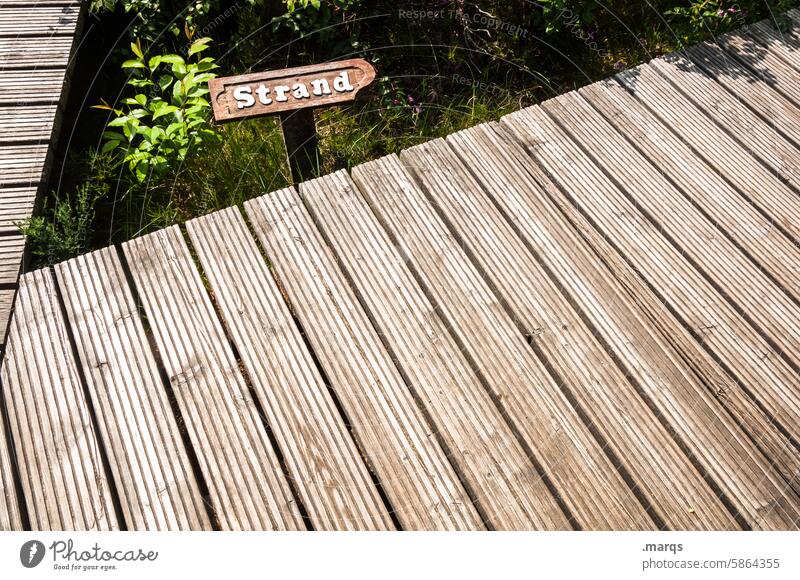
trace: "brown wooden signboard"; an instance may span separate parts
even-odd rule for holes
[[[352,59],[342,61],[228,77],[216,78],[209,81],[210,94],[215,120],[221,122],[285,113],[300,109],[333,105],[353,101],[360,90],[371,83],[375,77],[375,69],[364,59]]]

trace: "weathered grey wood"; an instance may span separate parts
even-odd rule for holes
[[[65,79],[65,70],[61,69],[53,70],[15,71],[5,71],[0,77],[0,105],[31,105],[59,103]]]
[[[800,36],[798,30],[800,23],[800,11],[794,9],[786,13],[793,22],[792,28],[784,32],[777,30],[773,23],[766,20],[743,28],[743,31],[756,41],[769,48],[769,52],[785,61],[797,70],[800,71]]]
[[[17,492],[12,463],[13,459],[11,441],[7,436],[4,405],[2,405],[2,396],[0,396],[0,531],[22,530],[22,520],[20,510],[20,499]],[[0,304],[5,300],[5,296],[9,291],[0,291]],[[5,329],[4,321],[0,321]]]
[[[689,102],[671,85],[650,68],[643,66],[617,75],[616,79],[659,117],[677,135],[689,145],[696,154],[714,168],[734,187],[769,218],[779,228],[791,235],[796,244],[800,244],[800,203],[795,192],[785,185],[763,164],[759,161],[755,151],[749,151]],[[613,80],[598,84],[613,84]]]
[[[394,525],[352,437],[305,344],[279,289],[237,209],[232,208],[187,222],[187,229],[232,339],[252,380],[270,426],[285,458],[289,471],[315,529],[326,530],[377,530],[394,529]]]
[[[304,529],[300,513],[252,398],[179,229],[173,227],[127,242],[123,247],[164,367],[209,489],[211,502],[222,528],[232,530]]]
[[[33,9],[19,5],[0,5],[0,37],[40,36],[45,37],[64,35],[72,36],[77,25],[80,12],[80,5],[48,6],[38,6]]]
[[[731,516],[639,394],[636,386],[650,381],[657,390],[665,387],[650,374],[655,370],[646,350],[631,344],[635,336],[610,336],[626,349],[611,356],[596,334],[600,332],[595,326],[586,324],[584,312],[573,308],[548,273],[531,254],[447,143],[438,140],[404,151],[401,157],[422,183],[430,201],[455,234],[455,243],[460,242],[469,249],[480,270],[507,304],[518,325],[542,354],[560,379],[561,386],[580,406],[628,471],[659,518],[671,529],[724,529],[736,526]],[[475,145],[465,134],[455,134],[449,139],[453,147],[489,173],[491,151],[476,159],[476,152],[493,145],[488,139]],[[662,363],[669,356],[662,356],[660,363],[672,372],[671,380],[686,382],[686,375]],[[622,322],[634,325],[637,318],[621,306]],[[633,330],[652,342],[652,337],[636,325]],[[592,284],[577,277],[573,289]],[[615,356],[630,364],[625,369],[618,367]],[[614,325],[604,318],[598,322]],[[481,135],[477,128],[471,135]]]
[[[32,528],[38,530],[97,530],[116,529],[121,524],[117,520],[94,426],[79,378],[51,273],[47,270],[40,270],[26,275],[21,279],[0,376],[20,471],[24,497]]]
[[[773,372],[777,365],[779,374],[771,378],[775,384],[782,385],[791,399],[798,395],[787,385],[796,384],[792,371],[769,345],[706,279],[662,233],[659,228],[637,209],[630,209],[619,201],[616,186],[586,158],[540,109],[528,109],[503,119],[524,142],[537,147],[530,149],[531,154],[570,194],[569,200],[585,215],[590,215],[600,233],[611,241],[661,297],[692,331],[706,343],[721,344],[730,351],[730,344],[747,344],[751,357],[761,358],[762,372]]]
[[[37,188],[25,187],[17,188],[14,187],[10,188],[0,188],[0,235],[11,234],[15,234],[19,232],[19,225],[32,215],[35,203]]]
[[[7,327],[13,305],[16,289],[17,288],[9,288],[5,289],[0,289],[0,345],[4,344]],[[0,356],[3,354],[0,350]]]
[[[763,498],[781,498],[783,483],[738,425],[740,421],[764,436],[770,435],[775,457],[782,458],[789,481],[800,465],[796,451],[769,423],[736,384],[715,366],[625,263],[615,272],[598,259],[598,251],[606,263],[613,262],[613,249],[600,238],[591,246],[576,232],[590,228],[576,224],[580,217],[571,213],[572,224],[560,213],[554,186],[525,159],[524,153],[503,130],[484,125],[447,137],[467,167],[481,167],[474,178],[484,186],[482,195],[458,166],[444,163],[425,146],[418,157],[419,163],[439,163],[438,180],[452,185],[428,188],[484,270],[486,276],[494,282],[532,338],[563,376],[573,376],[586,363],[592,376],[576,382],[575,395],[623,459],[634,477],[642,481],[642,494],[658,498],[652,504],[671,528],[730,525],[712,499],[705,496],[711,507],[694,505],[704,495],[690,469],[679,470],[681,453],[658,423],[663,421],[695,459],[695,464],[713,479],[751,525],[770,528],[775,522],[762,514]],[[636,394],[614,370],[617,364],[661,419],[649,416]],[[609,350],[613,359],[588,359],[594,335]],[[548,286],[550,276],[575,305],[577,312],[572,314],[555,286],[547,292],[549,301],[537,303]],[[693,511],[682,522],[679,507],[689,505]],[[734,421],[723,411],[722,405],[739,413]],[[636,436],[642,438],[633,446],[624,439]],[[779,515],[777,526],[790,524]],[[589,336],[582,328],[581,320],[589,325]]]
[[[559,387],[558,380],[549,373],[504,311],[501,304],[430,206],[413,178],[394,155],[353,168],[353,176],[365,198],[393,238],[405,260],[415,268],[421,281],[447,325],[482,374],[503,412],[521,436],[582,528],[591,529],[631,529],[652,528],[654,524],[606,454]]]
[[[0,147],[0,186],[13,185],[25,185],[38,184],[42,179],[48,149],[47,145],[8,145]]]
[[[308,338],[348,417],[365,455],[380,481],[403,529],[481,529],[485,526],[465,490],[391,358],[312,222],[294,190],[284,189],[245,203],[247,212],[297,316],[308,332]]]
[[[426,297],[398,252],[345,172],[341,171],[332,175],[301,184],[300,192],[316,221],[356,288],[378,330],[418,399],[423,402],[446,447],[448,454],[457,464],[482,513],[493,529],[570,529],[569,522],[515,436],[436,312],[436,308]]]
[[[57,106],[53,105],[35,105],[23,107],[11,105],[0,106],[0,144],[23,142],[45,143],[50,140]]]
[[[49,68],[58,67],[66,67],[69,62],[73,41],[71,36],[41,39],[36,37],[0,38],[0,70]]]
[[[720,56],[725,55],[729,58],[725,60],[733,66],[733,71],[728,73],[731,77],[738,74],[747,75],[741,65],[737,65],[736,61],[744,64],[750,72],[791,101],[796,104],[800,104],[800,88],[797,81],[799,71],[781,57],[777,47],[759,35],[758,31],[762,29],[762,23],[737,31],[715,37],[716,44],[709,43],[710,48],[716,52],[717,45],[725,50]],[[724,70],[718,69],[719,74],[724,74]]]
[[[545,102],[543,108],[557,119],[574,139],[590,150],[595,164],[609,174],[622,187],[606,189],[600,203],[618,214],[633,214],[639,208],[653,227],[664,233],[672,245],[692,262],[704,276],[724,292],[734,307],[746,312],[761,333],[770,338],[800,367],[800,329],[792,322],[800,319],[800,306],[786,294],[798,295],[793,275],[782,275],[778,266],[769,270],[780,278],[777,285],[767,277],[732,243],[724,237],[724,232],[686,200],[662,174],[628,144],[575,92]],[[790,404],[800,416],[800,392]],[[765,254],[753,243],[754,251]],[[781,281],[791,286],[780,288]],[[765,257],[763,267],[770,263]]]
[[[757,157],[776,173],[790,183],[796,188],[800,188],[800,151],[795,144],[787,140],[743,104],[740,99],[720,89],[718,84],[685,58],[676,53],[650,62],[643,68],[653,68],[670,81],[691,101],[718,124],[739,137],[745,147],[753,150]]]
[[[0,284],[16,284],[20,270],[25,241],[21,235],[17,234],[9,234],[7,235],[0,235]]]
[[[98,430],[102,435],[128,530],[194,530],[211,529],[211,523],[158,370],[115,248],[110,247],[56,266],[56,275],[63,294],[67,316],[75,338],[79,361],[83,369],[90,397],[96,412]]]
[[[620,86],[610,83],[581,89],[580,94],[596,106],[615,127],[635,143],[663,173],[678,183],[691,200],[723,227],[725,232],[758,258],[762,267],[783,283],[787,290],[798,296],[800,272],[800,251],[792,241],[758,213],[707,165],[693,156],[692,151],[673,135],[666,126],[649,114],[643,106]],[[741,378],[756,394],[763,390],[773,394],[760,399],[774,417],[797,435],[795,427],[800,419],[785,402],[787,384],[766,385],[760,354]],[[740,368],[743,355],[741,351],[727,361]]]
[[[715,44],[703,43],[686,51],[687,57],[704,70],[706,74],[725,87],[743,103],[762,117],[771,128],[796,144],[800,139],[797,135],[800,131],[800,109],[793,103],[753,73],[741,66],[736,59]],[[792,92],[800,94],[797,80],[800,76],[797,71],[792,71],[791,77],[794,81]],[[779,73],[780,69],[776,66],[772,69]]]

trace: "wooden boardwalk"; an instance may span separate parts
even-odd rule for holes
[[[800,37],[800,11],[791,13],[799,27],[783,36],[761,23],[505,117],[354,168],[272,193],[225,210],[22,277],[1,374],[4,426],[0,433],[0,528],[69,529],[481,530],[486,529],[797,529],[800,525]]]
[[[32,215],[47,180],[48,170],[54,154],[54,144],[64,103],[74,47],[79,36],[81,5],[80,0],[0,0],[0,353],[5,340],[8,319],[24,257],[24,245],[17,225]]]

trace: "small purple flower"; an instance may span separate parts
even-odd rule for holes
[[[621,71],[625,69],[625,64],[621,61],[616,61],[618,62],[614,63],[613,68],[618,71]]]

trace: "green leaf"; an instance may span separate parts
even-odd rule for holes
[[[145,68],[145,66],[143,62],[139,60],[128,60],[124,62],[121,64],[122,68]]]
[[[141,49],[140,42],[137,38],[137,40],[135,43],[131,42],[131,49],[134,54],[140,59],[144,58],[142,50]]]
[[[109,122],[108,125],[110,127],[124,126],[130,119],[130,117],[126,116],[122,116],[114,119]]]
[[[154,56],[149,60],[148,65],[151,71],[153,71],[160,65],[163,60],[163,56]]]
[[[160,57],[162,62],[165,62],[171,64],[179,64],[184,65],[185,63],[184,59],[178,55],[171,54],[169,55],[164,55]]]
[[[199,53],[209,48],[208,44],[212,39],[205,37],[197,40],[192,43],[188,50],[188,55],[191,56],[195,54]]]
[[[153,120],[157,119],[161,117],[175,112],[179,110],[177,106],[164,104],[164,106],[159,108],[153,115]]]
[[[101,153],[107,153],[115,149],[120,145],[120,141],[116,140],[110,140],[112,141],[107,141],[103,146],[101,150]]]
[[[172,77],[168,75],[161,75],[158,80],[158,84],[162,91],[166,91],[169,87],[173,81]]]

